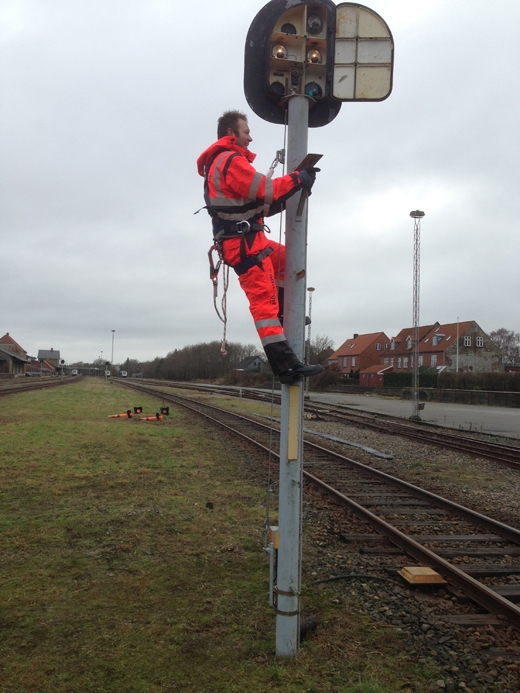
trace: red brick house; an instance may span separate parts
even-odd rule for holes
[[[381,353],[385,350],[385,346],[390,342],[384,331],[362,335],[354,334],[352,338],[345,341],[328,359],[329,363],[336,365],[342,374],[347,375],[352,371],[360,371],[374,365],[379,365]]]
[[[419,328],[419,366],[431,367],[439,369],[479,372],[486,371],[503,371],[502,353],[474,320],[442,325],[436,324]],[[390,341],[390,348],[381,355],[380,364],[385,365],[393,365],[396,372],[408,372],[413,370],[413,328],[406,328]]]
[[[414,327],[410,328],[405,328],[400,331],[397,336],[392,338],[389,343],[388,347],[380,357],[380,364],[384,366],[393,366],[395,372],[405,372],[413,370],[412,360],[412,356],[414,333]],[[439,322],[433,325],[419,326],[419,344],[432,331],[439,326]]]

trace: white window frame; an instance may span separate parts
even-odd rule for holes
[[[407,369],[408,367],[408,357],[403,357],[403,368]]]
[[[477,336],[476,339],[476,347],[484,347],[484,338],[481,336]]]
[[[437,354],[432,354],[431,357],[431,365],[432,367],[437,366]]]
[[[356,357],[354,356],[352,356],[352,368],[354,368],[356,364]]]
[[[464,337],[464,346],[467,347],[471,347],[471,336],[467,335],[465,336]]]

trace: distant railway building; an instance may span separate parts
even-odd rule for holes
[[[23,376],[27,365],[31,363],[31,360],[27,353],[7,332],[4,336],[0,338],[0,378],[13,378],[17,376]]]

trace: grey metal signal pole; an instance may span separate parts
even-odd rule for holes
[[[276,655],[282,657],[292,657],[299,650],[299,600],[301,584],[301,515],[303,472],[303,407],[304,381],[299,381],[293,385],[282,385],[282,408],[281,417],[278,540],[276,641]],[[307,204],[303,206],[301,216],[297,216],[300,195],[296,194],[286,202],[286,249],[284,315],[284,331],[290,345],[300,360],[304,362],[304,327],[306,284]],[[288,98],[288,118],[287,171],[294,171],[307,154],[309,105],[308,98],[299,94]]]

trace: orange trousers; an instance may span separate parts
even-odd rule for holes
[[[243,260],[244,248],[246,257],[254,256],[266,248],[270,248],[272,252],[266,257],[262,259],[260,265],[255,265],[239,277],[239,282],[248,299],[251,314],[254,320],[256,328],[263,346],[285,340],[282,326],[279,319],[280,309],[278,297],[279,289],[283,287],[285,260],[285,247],[278,243],[268,240],[263,232],[259,232],[254,235],[250,246],[247,238],[237,237],[223,241],[223,255],[225,263],[233,267],[237,265]],[[243,250],[242,257],[240,251],[241,242]]]

